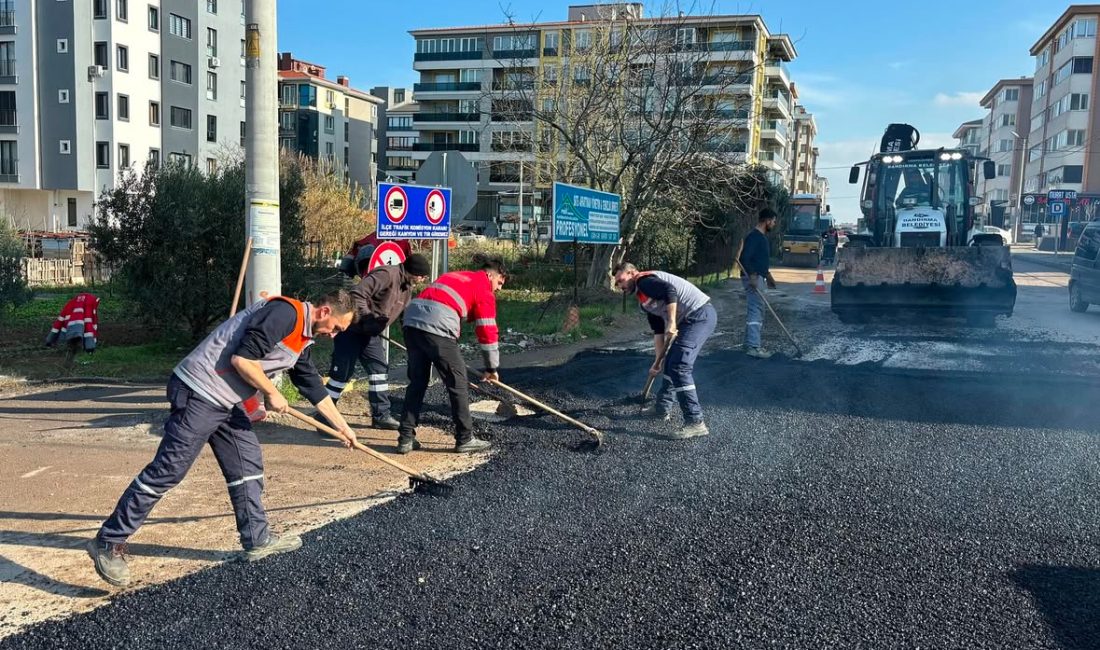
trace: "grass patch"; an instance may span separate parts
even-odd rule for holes
[[[110,291],[105,287],[90,288],[84,287],[64,287],[62,288],[35,288],[31,299],[18,307],[7,307],[0,315],[0,323],[13,327],[40,327],[45,331],[59,314],[65,303],[79,293],[86,291],[93,293],[100,298],[98,316],[100,324],[125,322],[137,311],[132,303],[117,293]]]
[[[92,354],[78,353],[72,365],[67,371],[64,366],[65,350],[56,348],[0,355],[0,374],[9,374],[35,379],[74,377],[102,377],[133,380],[163,380],[167,378],[176,364],[185,356],[190,349],[185,341],[161,341],[147,344],[120,346],[105,345]]]

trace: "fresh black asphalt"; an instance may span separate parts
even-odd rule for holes
[[[648,360],[639,354],[591,352],[559,367],[510,371],[503,379],[608,432],[608,444],[596,454],[576,450],[586,435],[541,415],[491,427],[498,453],[487,465],[451,481],[457,490],[449,500],[411,494],[306,535],[303,550],[252,565],[228,564],[120,597],[93,612],[43,624],[0,642],[0,648],[855,648],[1100,648],[1100,453],[1098,381],[1047,376],[908,373],[785,360],[756,361],[734,351],[716,351],[703,357],[696,374],[712,435],[673,443],[651,437],[658,424],[641,419],[626,396],[640,391]],[[131,564],[135,572],[156,570],[140,557]],[[428,399],[444,404],[437,388]]]

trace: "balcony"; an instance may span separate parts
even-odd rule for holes
[[[702,79],[702,85],[708,86],[752,85],[753,80],[753,75],[750,71],[749,73],[722,73],[706,75]]]
[[[784,86],[790,86],[790,76],[786,65],[780,61],[768,61],[765,65],[765,75],[772,79],[779,79]]]
[[[789,96],[785,93],[780,91],[764,97],[762,104],[764,108],[779,111],[789,118],[791,117],[790,101]]]
[[[537,57],[537,50],[533,49],[523,49],[519,50],[500,50],[492,53],[492,58],[499,60],[522,59],[534,58]]]
[[[413,122],[476,122],[480,121],[481,115],[477,113],[440,112],[436,113],[417,113],[413,115]]]
[[[678,46],[686,51],[699,51],[718,52],[741,51],[749,51],[755,49],[753,41],[743,40],[738,41],[720,41],[686,44],[686,50],[684,46]]]
[[[445,82],[415,83],[413,88],[414,92],[420,93],[429,92],[450,92],[481,91],[481,82],[476,81],[474,82]]]
[[[519,80],[493,80],[492,87],[492,91],[511,91],[530,90],[534,88],[536,82],[532,79],[521,79]]]
[[[439,61],[462,60],[479,60],[483,58],[483,51],[466,51],[464,52],[446,52],[416,53],[414,56],[414,61]]]
[[[420,142],[413,145],[413,151],[429,151],[427,152],[443,151],[478,152],[480,145],[477,143],[456,143],[452,142],[448,143]]]
[[[757,162],[770,170],[783,172],[789,170],[789,163],[781,152],[764,150],[757,153]]]
[[[410,124],[411,125],[387,125],[386,130],[388,132],[409,131],[413,131],[414,127]]]
[[[15,33],[15,26],[16,28],[14,5],[9,2],[0,3],[0,34],[11,35]]]
[[[15,83],[17,75],[17,61],[14,59],[0,59],[0,83]]]

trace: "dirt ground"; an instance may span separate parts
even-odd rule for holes
[[[10,385],[0,388],[0,522],[0,639],[29,624],[55,616],[91,609],[105,603],[116,590],[97,578],[84,546],[133,478],[152,457],[160,440],[162,420],[166,415],[162,386],[50,386],[31,390]],[[361,453],[348,451],[289,418],[263,423],[257,427],[265,456],[265,501],[274,531],[300,533],[355,514],[407,490],[407,478]],[[169,580],[233,558],[240,549],[222,475],[208,448],[181,485],[168,493],[130,545],[134,589]],[[450,453],[454,438],[436,429],[420,428],[424,448],[403,459],[408,465],[442,477],[469,470],[488,459],[488,455],[460,456]],[[367,429],[369,417],[349,416],[364,442],[385,454],[394,452],[395,433]],[[364,414],[366,405],[359,393],[350,393],[340,405],[344,413]]]
[[[163,384],[115,385],[105,383],[33,385],[0,376],[0,536],[0,639],[44,619],[89,610],[106,603],[118,591],[97,578],[84,547],[135,475],[154,455],[167,413]],[[365,455],[353,453],[286,416],[257,425],[265,460],[265,500],[274,532],[302,533],[357,514],[408,489],[407,478]],[[239,546],[224,481],[211,453],[206,449],[182,484],[168,493],[130,544],[132,579],[130,590],[161,583],[234,558]],[[554,366],[591,347],[652,349],[652,339],[643,318],[632,304],[601,339],[527,350],[502,358],[502,380],[508,382],[508,369],[517,366]],[[486,461],[489,455],[459,456],[449,452],[454,439],[442,430],[420,427],[423,449],[401,459],[407,464],[442,478],[470,470]],[[361,393],[351,389],[341,401],[341,408],[364,442],[382,453],[393,453],[397,434],[368,429],[367,405]],[[474,416],[495,422],[496,401],[473,405]],[[391,377],[404,377],[400,361],[391,368]],[[716,294],[716,303],[730,301],[729,291]],[[405,383],[391,379],[391,389],[399,392]]]

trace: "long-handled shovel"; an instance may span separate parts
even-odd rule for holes
[[[229,315],[231,319],[236,313],[248,265],[252,243],[252,237],[248,237],[239,271],[232,304]]]
[[[391,466],[403,472],[409,476],[410,487],[416,492],[425,493],[437,496],[450,496],[454,488],[431,476],[417,471],[382,454],[360,443],[356,442],[354,446],[357,450],[364,452],[378,460]],[[293,408],[289,408],[288,413],[294,417],[334,437],[340,438],[339,433],[334,429],[308,416]]]
[[[593,436],[596,446],[599,447],[603,442],[603,434],[596,429],[564,414],[534,398],[519,391],[497,380],[489,379],[489,383],[517,397],[578,428]]]
[[[796,357],[803,357],[803,351],[795,339],[790,332],[785,326],[762,292],[757,287],[752,287],[752,290],[756,290],[759,294],[765,305],[776,321],[794,346],[797,352]],[[744,268],[739,259],[736,259],[738,266],[746,278],[750,275]]]
[[[647,379],[645,386],[640,398],[641,408],[644,409],[654,383],[656,379],[656,375],[649,375]],[[667,337],[661,356],[655,364],[659,363],[663,363],[667,356],[676,337],[675,335]]]
[[[514,405],[503,401],[498,400],[498,405],[494,414],[509,419],[518,416],[518,412]],[[468,383],[470,388],[496,401],[496,396],[486,390],[474,382],[470,381]],[[406,352],[408,351],[407,347],[386,336],[380,337],[398,348]]]

